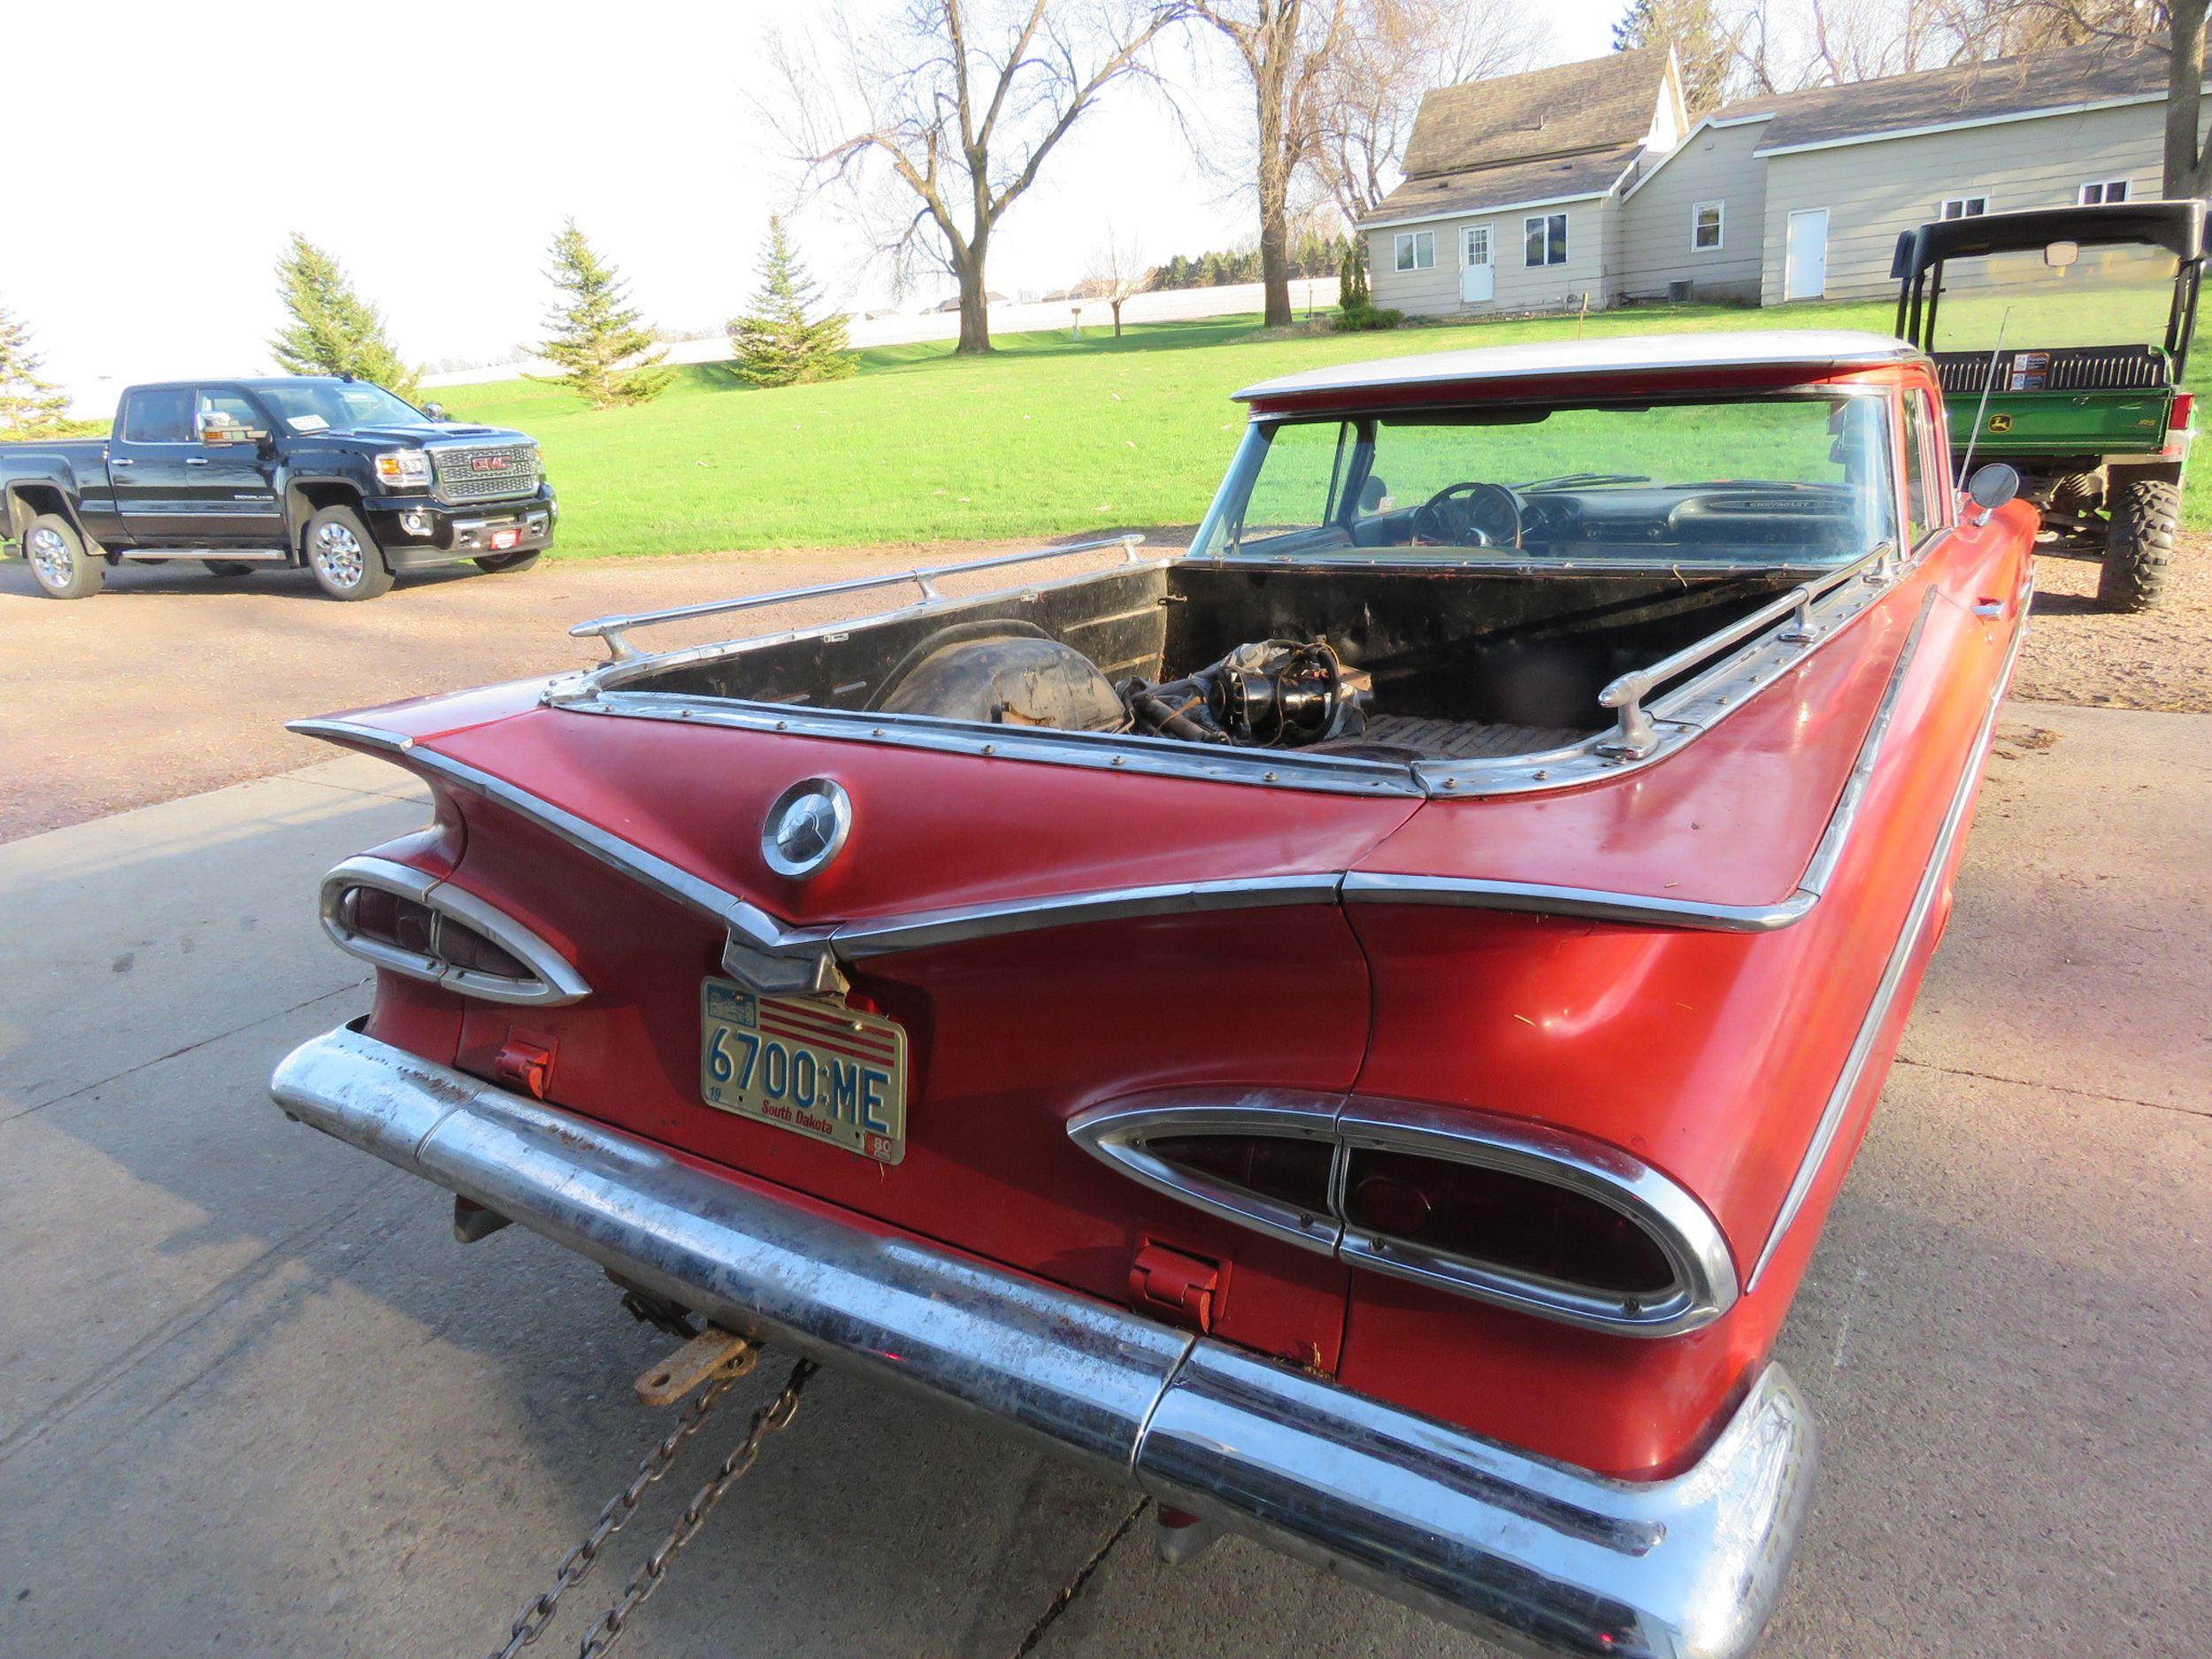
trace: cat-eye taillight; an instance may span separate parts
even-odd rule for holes
[[[488,1001],[515,1005],[551,1006],[572,1002],[590,994],[588,985],[548,941],[480,899],[430,873],[389,860],[364,856],[342,863],[324,879],[319,913],[326,931],[341,948],[387,970]]]
[[[1071,1122],[1069,1133],[1090,1152],[1144,1184],[1210,1212],[1359,1266],[1569,1323],[1632,1335],[1663,1336],[1698,1328],[1724,1312],[1739,1294],[1732,1259],[1709,1213],[1678,1185],[1619,1149],[1491,1113],[1271,1090],[1205,1099],[1158,1099],[1098,1107]]]

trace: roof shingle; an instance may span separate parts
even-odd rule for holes
[[[1716,120],[1768,115],[1772,119],[1759,143],[1760,150],[1878,135],[1915,128],[2115,99],[2162,94],[2166,88],[2168,52],[2151,42],[2093,42],[2084,46],[1740,101],[1713,113]]]
[[[1652,124],[1665,73],[1666,54],[1662,49],[1647,49],[1512,75],[1434,88],[1424,96],[1402,165],[1409,179],[1635,143],[1645,136]]]

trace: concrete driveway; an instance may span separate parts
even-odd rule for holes
[[[316,879],[339,856],[417,824],[420,797],[379,762],[349,759],[14,841],[0,856],[0,1652],[10,1655],[481,1655],[665,1425],[628,1391],[665,1343],[621,1316],[597,1271],[518,1228],[458,1248],[440,1195],[384,1165],[281,1119],[263,1087],[283,1049],[365,1007],[364,973],[321,940],[310,912]],[[1809,1534],[1767,1655],[2170,1653],[2196,1628],[2212,1541],[2212,1312],[2204,1274],[2212,1177],[2212,717],[2016,704],[2007,712],[1947,940],[1782,1346],[1824,1423],[1826,1460]],[[1180,1571],[1156,1565],[1132,1496],[832,1373],[631,1626],[625,1654],[648,1655],[1471,1655],[1488,1650],[1311,1570],[1233,1540]],[[772,1362],[718,1416],[536,1651],[568,1650],[781,1374]]]

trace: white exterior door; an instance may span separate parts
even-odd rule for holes
[[[1818,299],[1824,296],[1829,214],[1827,208],[1793,211],[1788,215],[1786,250],[1786,300]]]
[[[1463,265],[1461,296],[1463,303],[1482,303],[1491,302],[1494,293],[1494,274],[1491,242],[1491,226],[1486,225],[1465,227],[1463,235]]]

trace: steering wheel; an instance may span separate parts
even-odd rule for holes
[[[1469,481],[1455,484],[1439,491],[1414,512],[1410,526],[1416,536],[1424,541],[1461,546],[1509,545],[1517,549],[1522,545],[1523,522],[1519,500],[1509,488],[1487,482]]]

